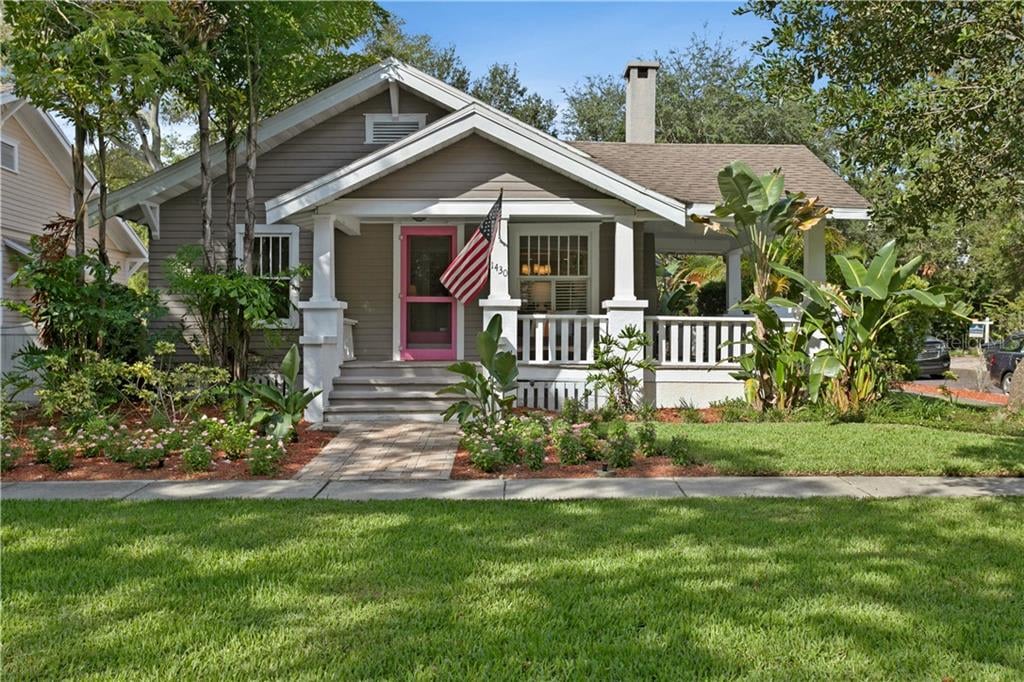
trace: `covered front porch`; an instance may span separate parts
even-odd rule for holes
[[[491,254],[489,280],[479,300],[463,305],[450,298],[435,280],[492,206],[493,199],[407,200],[340,198],[292,219],[313,233],[312,295],[298,304],[303,314],[302,344],[305,385],[324,391],[306,416],[322,422],[331,407],[332,390],[353,359],[364,374],[365,362],[412,382],[418,366],[435,376],[439,362],[476,359],[475,336],[494,316],[501,316],[505,344],[516,352],[520,365],[520,405],[557,410],[566,398],[582,398],[597,339],[632,325],[645,330],[651,341],[645,352],[657,368],[644,379],[647,399],[657,407],[677,407],[681,401],[697,406],[741,394],[742,388],[729,374],[752,319],[731,312],[719,317],[658,316],[654,264],[657,252],[722,255],[727,267],[727,302],[730,307],[740,300],[740,269],[744,247],[728,236],[706,235],[700,225],[674,223],[613,199],[505,199]],[[823,279],[825,263],[823,226],[806,234],[804,272]],[[394,374],[392,364],[411,368]]]

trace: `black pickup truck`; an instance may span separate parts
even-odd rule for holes
[[[1018,332],[1008,336],[999,342],[988,344],[983,349],[986,364],[991,380],[1005,392],[1009,392],[1012,376],[1017,365],[1024,356],[1024,332]]]

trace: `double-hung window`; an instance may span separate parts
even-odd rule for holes
[[[516,265],[515,274],[523,313],[546,313],[585,314],[596,311],[597,281],[597,226],[555,225],[551,226],[523,225],[514,229],[513,261]]]
[[[253,274],[268,281],[274,294],[278,325],[282,328],[297,329],[299,325],[298,307],[299,280],[291,275],[292,271],[299,266],[299,230],[296,225],[281,225],[256,225],[253,244]],[[243,244],[244,225],[237,225],[236,230],[236,257],[241,261]]]

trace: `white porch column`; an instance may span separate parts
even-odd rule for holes
[[[804,247],[803,260],[803,274],[812,281],[821,282],[826,281],[826,262],[825,229],[824,221],[802,234]]]
[[[496,232],[492,237],[493,241],[490,258],[489,293],[487,298],[480,299],[479,304],[483,310],[483,328],[487,327],[493,317],[497,315],[502,318],[502,338],[509,349],[515,351],[518,346],[518,311],[521,306],[521,300],[510,296],[509,285],[510,265],[510,239],[508,225],[509,221],[508,210],[504,207]]]
[[[742,300],[741,267],[741,262],[742,250],[737,248],[726,253],[726,296],[727,310],[731,310],[735,306]]]
[[[613,298],[602,303],[608,314],[608,333],[615,338],[627,326],[636,326],[640,331],[644,329],[644,311],[647,306],[647,301],[637,299],[635,293],[634,267],[635,257],[633,216],[616,216],[615,221],[614,256],[614,293]]]
[[[312,423],[323,422],[325,409],[334,378],[338,376],[343,356],[344,314],[347,304],[335,298],[335,263],[334,258],[335,218],[334,214],[314,215],[313,239],[312,292],[311,299],[297,304],[303,314],[302,333],[299,340],[302,348],[303,381],[306,389],[318,390],[322,393],[308,405],[305,411],[305,418]]]

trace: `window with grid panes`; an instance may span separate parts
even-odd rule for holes
[[[520,234],[519,239],[519,282],[522,305],[521,311],[525,313],[546,313],[587,314],[590,297],[591,275],[589,265],[591,244],[587,234],[544,235]]]

